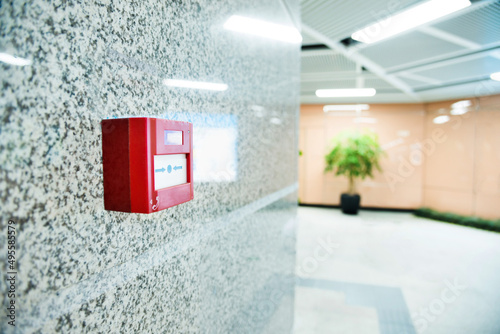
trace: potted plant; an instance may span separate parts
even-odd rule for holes
[[[357,214],[360,203],[360,196],[356,191],[355,183],[356,179],[365,179],[367,176],[373,178],[373,173],[374,169],[381,171],[379,160],[383,152],[379,144],[377,134],[371,131],[361,132],[345,131],[334,137],[334,147],[325,157],[326,163],[325,172],[333,172],[337,175],[342,175],[347,177],[349,182],[349,188],[347,193],[341,193],[341,204],[342,212],[348,214]]]

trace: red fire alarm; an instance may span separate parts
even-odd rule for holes
[[[193,127],[191,123],[161,119],[141,117],[137,118],[108,119],[102,121],[103,176],[104,180],[104,206],[106,210],[141,213],[150,213],[158,211],[189,201],[194,198],[193,187],[193,167],[192,144]]]

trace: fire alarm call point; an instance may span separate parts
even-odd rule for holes
[[[102,130],[103,171],[104,185],[104,206],[106,210],[140,213],[150,213],[158,211],[189,201],[194,198],[193,188],[192,123],[153,118],[132,118],[106,119],[101,122]]]

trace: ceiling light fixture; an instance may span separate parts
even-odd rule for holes
[[[23,66],[31,65],[32,61],[28,59],[23,58],[14,56],[6,53],[0,53],[0,61],[10,65]]]
[[[450,119],[451,118],[447,115],[442,115],[434,118],[433,121],[436,124],[443,124],[449,121]]]
[[[369,110],[369,105],[367,104],[353,104],[349,105],[326,105],[322,108],[324,112],[335,111],[358,111]]]
[[[469,100],[464,100],[453,103],[451,106],[452,108],[450,112],[451,115],[462,115],[468,112],[468,106],[469,108],[472,104],[473,103]]]
[[[316,90],[316,96],[319,97],[367,97],[376,95],[376,90],[373,88],[353,88],[351,89],[320,89]]]
[[[299,44],[302,40],[302,37],[300,33],[296,28],[255,19],[237,15],[233,15],[224,23],[224,28],[228,30],[244,33],[286,42]]]
[[[496,73],[492,73],[490,76],[491,79],[496,81],[500,81],[500,72],[494,72]]]
[[[163,84],[167,86],[176,87],[207,90],[220,91],[224,91],[228,89],[228,84],[213,83],[207,82],[191,81],[185,80],[164,79]]]
[[[460,108],[455,108],[451,109],[450,114],[453,115],[462,115],[468,112],[468,110],[467,108],[459,107]]]
[[[373,43],[398,34],[447,15],[471,5],[470,0],[431,0],[400,13],[389,17],[384,20],[379,21],[371,25],[352,34],[351,38],[360,42],[367,43]]]
[[[466,108],[471,106],[472,104],[473,103],[469,100],[461,100],[463,101],[459,101],[452,104],[451,106],[453,109],[460,108]]]

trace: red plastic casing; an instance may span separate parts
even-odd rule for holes
[[[192,123],[153,118],[125,118],[101,120],[102,134],[103,168],[104,190],[104,206],[106,210],[140,213],[150,213],[162,210],[192,200],[194,196],[193,188]],[[165,154],[186,154],[187,162],[186,168],[187,176],[187,183],[157,190],[154,189],[154,171],[153,156]],[[183,131],[183,145],[164,145],[164,130]]]

